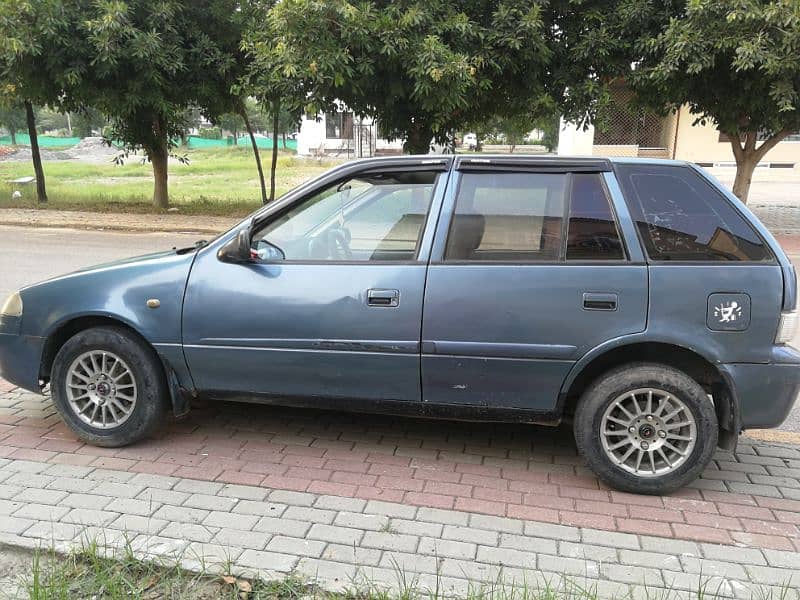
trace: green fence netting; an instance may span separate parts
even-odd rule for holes
[[[74,146],[82,140],[78,137],[63,137],[45,136],[39,135],[38,141],[40,148],[62,148]],[[30,139],[28,134],[17,133],[15,142],[19,145],[30,145]],[[11,137],[7,135],[5,136],[0,136],[0,146],[5,145],[11,145]]]
[[[228,136],[222,139],[209,139],[196,136],[188,136],[188,146],[190,149],[203,148],[224,147],[234,145],[233,136]],[[256,137],[256,143],[259,149],[272,149],[272,139],[265,137]],[[249,136],[241,136],[237,139],[238,145],[250,147],[250,141]],[[296,151],[297,147],[296,140],[286,139],[286,149]],[[284,149],[282,140],[278,140],[278,149]]]
[[[223,139],[208,139],[190,135],[187,139],[189,149],[195,149],[234,146],[233,137],[229,136]],[[79,143],[82,139],[78,137],[66,137],[38,136],[39,147],[50,149],[71,147]],[[272,139],[265,137],[256,137],[256,144],[261,149],[272,149]],[[20,133],[16,135],[16,144],[30,146],[29,135]],[[297,147],[296,140],[286,139],[286,149],[296,151]],[[250,146],[250,140],[248,136],[242,136],[237,139],[239,145]],[[0,136],[0,146],[11,145],[11,136]],[[284,149],[283,141],[278,140],[278,149]]]

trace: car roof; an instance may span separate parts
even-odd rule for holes
[[[628,163],[672,165],[687,165],[686,161],[669,159],[611,156],[567,156],[548,154],[503,153],[471,153],[467,154],[438,154],[396,155],[358,159],[349,164],[369,163],[377,166],[383,163],[400,163],[404,162],[417,163],[448,161],[455,158],[459,163],[492,163],[496,164],[527,163],[557,166],[585,166],[606,164],[609,171],[612,163],[624,164]]]

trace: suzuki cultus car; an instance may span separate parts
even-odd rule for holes
[[[31,391],[49,385],[58,412],[81,439],[102,446],[121,446],[144,438],[164,421],[167,411],[182,415],[195,397],[456,419],[554,424],[572,422],[579,451],[601,479],[620,490],[662,494],[692,481],[710,460],[715,447],[733,448],[742,429],[776,427],[789,413],[800,385],[800,354],[788,345],[795,330],[796,280],[792,265],[772,236],[741,203],[698,167],[674,161],[479,155],[466,157],[415,156],[350,162],[306,183],[209,243],[92,268],[21,289],[6,301],[0,319],[0,370],[4,378]]]

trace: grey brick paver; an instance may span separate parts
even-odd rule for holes
[[[74,508],[61,519],[65,522],[83,525],[89,525],[94,526],[103,525],[107,525],[120,516],[119,514],[110,511],[82,508]]]
[[[365,532],[364,530],[350,528],[317,523],[312,525],[307,535],[308,538],[332,543],[356,545],[360,542]]]
[[[231,484],[227,484],[219,491],[219,495],[223,496],[236,498],[242,500],[248,500],[263,501],[267,496],[270,491],[264,488]]]
[[[18,510],[13,513],[13,516],[45,521],[57,521],[70,511],[70,507],[60,506],[55,506],[47,504],[29,503],[24,503]]]
[[[391,518],[388,524],[388,529],[393,532],[398,533],[419,536],[428,535],[438,537],[442,536],[442,532],[445,527],[454,527],[440,524],[403,519]],[[485,532],[490,534],[494,532]]]
[[[332,524],[337,514],[335,511],[318,509],[310,507],[289,506],[283,514],[283,518],[305,521],[313,523],[317,523]]]
[[[571,558],[561,556],[539,555],[537,566],[539,570],[562,573],[570,576],[596,578],[599,576],[600,564],[592,560]]]
[[[238,499],[234,498],[217,496],[200,493],[194,493],[185,500],[183,504],[185,506],[207,510],[214,510],[229,511],[238,503]]]
[[[108,506],[114,499],[112,497],[80,493],[70,493],[59,502],[60,505],[75,508],[102,509]]]
[[[762,549],[746,548],[709,544],[701,544],[701,545],[703,556],[710,559],[725,561],[736,563],[743,563],[757,565],[767,565]]]
[[[383,515],[405,519],[413,519],[418,509],[414,506],[405,505],[374,500],[370,500],[362,511],[365,513]]]
[[[114,529],[119,529],[133,534],[140,533],[152,535],[157,534],[168,525],[168,521],[150,517],[144,517],[136,515],[125,515],[121,515],[108,526]],[[184,527],[181,525],[174,524],[170,526]]]
[[[171,489],[181,492],[185,492],[193,495],[197,494],[206,495],[214,495],[222,489],[224,484],[220,483],[194,480],[188,479],[182,479],[175,484]]]
[[[59,504],[61,500],[68,496],[67,492],[49,489],[42,489],[31,487],[27,487],[14,498],[15,501],[31,503],[35,503],[53,505]]]
[[[389,517],[382,515],[345,512],[339,512],[334,518],[333,523],[340,526],[349,527],[360,529],[378,531],[385,528],[390,521]]]
[[[280,534],[297,537],[304,536],[311,526],[311,524],[306,522],[272,517],[261,517],[253,528],[253,530],[273,534]]]
[[[202,524],[174,523],[170,523],[158,530],[157,526],[153,526],[153,531],[146,533],[158,533],[163,537],[183,539],[191,541],[202,542],[208,542],[212,540],[218,532],[220,528],[212,527],[208,527]],[[158,520],[162,523],[166,522]]]
[[[338,562],[355,564],[361,566],[377,566],[383,553],[380,549],[366,548],[355,545],[349,545],[329,543],[323,552],[323,558]]]
[[[532,569],[536,569],[536,555],[531,553],[512,549],[479,546],[477,550],[477,561],[494,565],[513,566],[523,568]]]
[[[259,501],[241,500],[234,506],[233,511],[235,513],[251,515],[279,517],[282,516],[287,508],[287,505],[273,502],[265,501],[257,502]]]
[[[251,530],[258,521],[260,517],[253,515],[248,515],[217,511],[212,511],[203,521],[203,525],[215,527],[229,527],[234,529]]]
[[[295,538],[283,536],[274,536],[268,543],[266,547],[267,551],[299,556],[320,557],[327,543],[321,541],[301,538]]]
[[[189,508],[182,506],[176,506],[165,504],[157,509],[152,516],[161,519],[172,522],[191,523],[201,523],[211,512],[201,509]]]
[[[221,528],[214,537],[213,541],[219,544],[248,549],[261,550],[265,549],[267,542],[272,538],[271,534],[261,532],[245,531],[227,528]]]
[[[273,552],[269,552],[252,550],[245,550],[239,557],[237,563],[245,567],[249,567],[260,570],[266,570],[283,573],[289,573],[297,564],[299,560],[298,556]]]
[[[476,556],[477,545],[473,543],[439,539],[428,537],[421,537],[419,543],[417,552],[421,554],[431,555],[439,557],[446,557],[462,559],[472,559]]]
[[[114,500],[105,507],[106,509],[124,514],[132,514],[142,516],[150,516],[160,508],[161,504],[157,502],[153,502],[130,498],[119,498]]]
[[[501,535],[496,531],[482,529],[471,527],[463,527],[450,525],[446,525],[439,532],[428,529],[417,535],[431,535],[440,536],[444,538],[458,541],[469,542],[483,545],[496,546]],[[431,527],[428,523],[426,527]]]
[[[664,584],[661,572],[658,568],[651,568],[617,564],[602,564],[600,571],[602,575],[609,579],[632,584],[638,584],[646,586],[661,586]]]
[[[362,499],[324,495],[317,498],[314,504],[315,508],[338,511],[357,512],[363,512],[368,502]]]
[[[365,547],[379,548],[384,550],[406,552],[415,552],[419,541],[419,537],[402,534],[397,534],[372,531],[366,531],[361,543]]]
[[[470,527],[505,533],[523,533],[524,526],[528,525],[518,520],[488,515],[472,514],[469,520]],[[530,523],[531,527],[535,524]],[[459,525],[458,522],[453,525]]]
[[[681,570],[681,561],[677,556],[667,554],[634,550],[619,550],[619,562],[623,564],[647,567],[656,567],[671,570]]]
[[[763,553],[770,566],[775,567],[789,568],[796,569],[800,574],[800,553],[774,550],[770,549],[764,549]]]
[[[555,540],[530,536],[524,536],[509,534],[501,534],[499,544],[500,548],[511,548],[527,552],[553,554],[557,554],[557,543]]]

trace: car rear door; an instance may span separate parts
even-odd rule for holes
[[[426,285],[422,332],[423,402],[534,410],[541,413],[554,412],[561,384],[578,358],[607,340],[646,329],[648,290],[647,268],[636,240],[625,240],[616,217],[627,210],[610,173],[610,163],[600,160],[458,158],[437,229]]]

